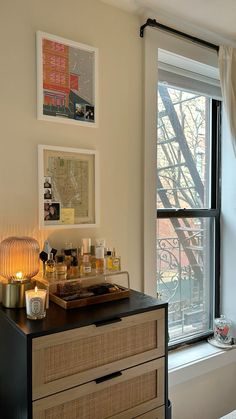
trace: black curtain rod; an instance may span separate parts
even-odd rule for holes
[[[153,19],[148,18],[145,24],[143,24],[140,28],[140,37],[144,38],[143,37],[145,28],[148,26],[160,29],[185,38],[193,42],[209,48],[213,49],[218,52],[220,47],[216,45],[206,41],[190,35],[162,24]]]

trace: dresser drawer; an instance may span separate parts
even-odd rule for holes
[[[150,411],[139,416],[135,417],[135,419],[165,419],[165,406],[161,406],[161,407]]]
[[[117,319],[115,323],[99,325],[92,325],[33,339],[32,344],[32,368],[33,372],[32,385],[33,400],[85,383],[101,376],[109,374],[115,371],[122,370],[162,356],[164,355],[165,345],[164,309],[156,310]]]
[[[108,418],[119,419],[128,419],[138,417],[146,412],[164,404],[164,357],[156,360],[122,371],[111,376],[103,377],[99,379],[63,392],[33,402],[33,419],[104,419]]]

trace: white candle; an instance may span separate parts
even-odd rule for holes
[[[46,297],[47,291],[43,289],[38,289],[36,286],[34,290],[29,290],[25,292],[26,300],[26,310],[27,318],[34,320],[41,319],[45,317],[46,315]]]

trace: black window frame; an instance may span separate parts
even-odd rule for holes
[[[221,129],[222,107],[222,101],[211,98],[211,186],[210,209],[157,209],[157,219],[184,218],[212,218],[215,222],[214,239],[215,237],[214,256],[214,311],[212,306],[209,314],[215,317],[219,317],[220,313],[220,225],[221,203]],[[178,347],[183,346],[204,340],[213,335],[213,330],[203,333],[196,337],[187,338],[181,342],[175,343],[169,345],[169,350],[175,349]],[[212,322],[213,325],[213,319],[209,318]]]

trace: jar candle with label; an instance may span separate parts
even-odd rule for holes
[[[25,292],[26,300],[26,310],[27,318],[33,320],[37,320],[42,319],[47,316],[46,315],[46,299],[47,291],[43,289],[38,289],[36,286],[34,290],[29,290]]]

